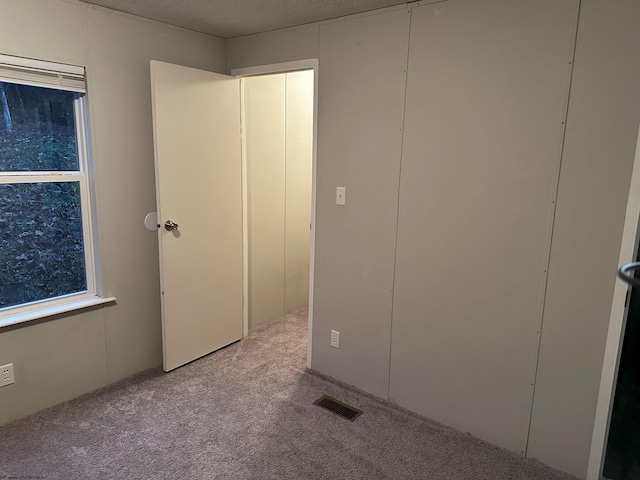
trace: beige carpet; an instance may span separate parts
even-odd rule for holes
[[[158,368],[0,428],[0,478],[77,479],[434,479],[451,480],[474,479],[565,480],[574,478],[408,412],[306,370],[306,310],[254,329],[246,339],[166,375]],[[312,404],[324,393],[365,411],[353,424]]]

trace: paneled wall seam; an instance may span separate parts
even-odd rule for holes
[[[442,3],[450,0],[442,0],[414,1],[374,9],[363,12],[312,22],[305,24],[286,27],[268,31],[245,35],[226,39],[229,42],[235,42],[239,40],[248,40],[257,39],[263,37],[269,37],[275,34],[284,33],[301,30],[311,27],[319,27],[339,22],[348,21],[369,16],[381,14],[402,9],[410,8],[424,4]],[[219,37],[214,37],[223,40]]]
[[[94,223],[94,247],[96,251],[96,280],[98,288],[102,295],[108,295],[111,291],[104,267],[105,261],[103,245],[104,245],[104,229],[100,222],[104,217],[102,213],[100,198],[102,197],[100,193],[99,170],[99,163],[96,159],[97,147],[96,136],[91,133],[98,131],[96,123],[97,115],[93,114],[94,108],[91,99],[91,72],[93,63],[92,50],[89,40],[89,5],[81,5],[81,15],[83,22],[83,49],[85,53],[85,65],[87,80],[88,102],[88,120],[89,126],[88,130],[89,140],[90,166],[92,190],[93,209],[95,214]],[[105,378],[103,384],[109,384],[114,381],[111,377],[110,354],[108,328],[108,315],[107,308],[101,308],[101,315],[104,335],[105,369]]]
[[[403,76],[408,30],[407,8],[395,12],[373,15],[350,22],[338,22],[322,26],[320,34],[320,59],[322,66],[319,85],[320,105],[318,122],[317,205],[317,231],[313,335],[313,368],[384,398],[387,394],[393,263],[395,246],[396,196],[405,81]],[[333,349],[323,340],[331,328],[340,331],[342,339],[340,350]],[[335,186],[346,186],[349,198],[346,207],[335,207]],[[366,371],[355,373],[359,366],[366,366]]]
[[[532,375],[532,386],[531,403],[528,415],[527,429],[523,454],[528,457],[529,443],[531,432],[531,427],[535,398],[540,352],[542,341],[549,274],[549,270],[551,262],[551,253],[553,245],[553,233],[555,228],[557,204],[561,170],[564,153],[569,107],[571,99],[571,89],[572,85],[578,34],[582,4],[582,0],[579,0],[576,21],[570,65],[568,83],[568,90],[564,108],[563,116],[562,141],[560,152],[560,157],[555,180],[551,223],[550,236],[549,242],[547,246],[547,250],[543,290],[543,301],[541,307],[541,317],[536,337],[535,356]]]
[[[288,219],[287,196],[287,185],[288,181],[287,174],[287,132],[288,120],[287,107],[288,87],[287,83],[289,74],[285,72],[284,77],[284,89],[283,93],[284,113],[283,130],[284,142],[283,163],[284,167],[283,171],[284,175],[284,191],[283,214],[284,218],[283,227],[283,279],[282,302],[282,314],[287,315],[286,307],[287,271],[287,225]]]
[[[390,396],[391,374],[391,368],[392,356],[391,352],[393,337],[393,319],[395,291],[396,268],[398,237],[398,227],[400,211],[400,187],[402,171],[402,162],[406,114],[407,94],[407,84],[409,73],[409,56],[411,41],[411,26],[413,7],[407,4],[407,12],[409,16],[409,28],[407,38],[405,76],[402,132],[400,146],[400,158],[397,183],[396,212],[395,237],[394,251],[391,304],[391,315],[389,329],[389,365],[387,387],[386,398],[388,401]]]
[[[568,88],[568,72],[578,4],[578,0],[564,3],[542,2],[543,6],[497,2],[482,3],[446,2],[434,7],[423,6],[413,9],[407,93],[395,278],[390,396],[400,405],[520,453],[524,453],[532,395],[531,376],[535,360],[534,339],[540,321],[554,197],[561,152],[564,110]],[[474,279],[460,287],[455,271],[466,267],[470,273],[483,272],[482,280]]]
[[[98,153],[96,135],[91,133],[98,131],[97,117],[91,95],[92,66],[93,64],[92,49],[88,40],[89,36],[89,5],[82,5],[81,12],[83,23],[83,47],[85,54],[85,64],[87,83],[88,113],[88,118],[89,126],[88,130],[90,155],[91,155],[89,169],[92,175],[90,181],[92,185],[93,203],[92,207],[95,213],[94,226],[94,235],[96,247],[97,276],[96,280],[102,295],[107,296],[110,292],[108,279],[106,275],[104,266],[105,260],[102,246],[104,245],[104,230],[101,220],[103,218],[100,199],[101,195],[99,177],[100,162],[96,160]],[[105,315],[105,327],[106,325],[106,313]]]

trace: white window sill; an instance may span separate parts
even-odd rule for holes
[[[116,297],[92,297],[76,301],[54,306],[46,307],[27,312],[10,315],[0,319],[0,329],[7,326],[19,324],[31,321],[87,308],[105,304],[116,302]]]

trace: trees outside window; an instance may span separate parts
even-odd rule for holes
[[[96,295],[91,227],[90,186],[88,175],[88,155],[85,114],[84,75],[81,82],[76,78],[70,87],[49,71],[45,71],[42,82],[37,78],[43,69],[20,65],[13,70],[2,64],[0,57],[0,318],[23,308],[39,308]]]

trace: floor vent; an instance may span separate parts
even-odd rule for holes
[[[359,416],[363,413],[362,411],[345,404],[333,398],[326,395],[323,395],[322,397],[314,402],[314,404],[330,411],[335,414],[352,422]]]

